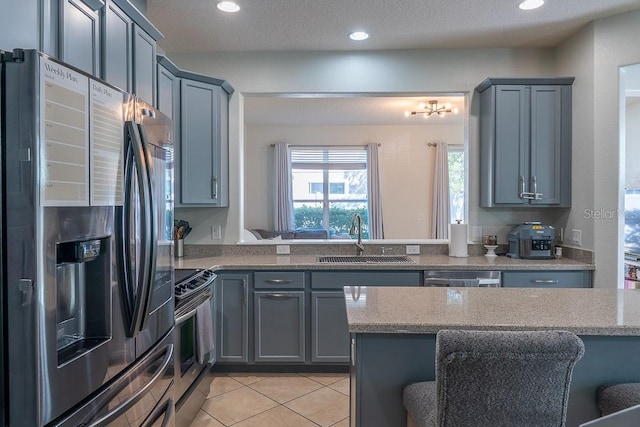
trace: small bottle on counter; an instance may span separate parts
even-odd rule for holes
[[[562,247],[558,246],[556,246],[555,249],[555,258],[558,259],[562,258]]]

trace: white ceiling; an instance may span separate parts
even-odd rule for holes
[[[553,47],[592,20],[640,8],[640,0],[547,0],[542,8],[532,11],[520,11],[515,0],[236,0],[241,7],[240,13],[230,14],[218,11],[215,6],[216,0],[147,0],[147,16],[166,37],[158,43],[170,56],[171,52],[287,51],[420,49],[429,48]],[[316,97],[245,97],[245,123],[251,125],[318,125],[379,124],[384,125],[441,123],[462,125],[464,117],[463,97],[456,101],[445,100],[443,96],[423,97]],[[437,99],[442,102],[458,102],[461,113],[441,119],[435,116],[427,120],[416,116],[405,118],[403,114],[407,104],[415,105],[426,99]],[[353,42],[346,35],[353,30],[367,30],[372,36],[364,42]]]
[[[552,47],[592,20],[640,8],[640,0],[547,0],[542,8],[531,11],[522,11],[517,8],[517,0],[264,0],[236,0],[241,7],[240,13],[231,14],[218,11],[215,6],[216,0],[147,0],[147,16],[166,37],[159,44],[167,52],[265,51],[286,50],[360,50],[444,48],[515,47]],[[366,41],[357,43],[346,38],[349,32],[360,29],[368,31],[372,36]]]

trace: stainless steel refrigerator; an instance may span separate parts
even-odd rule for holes
[[[173,156],[171,121],[152,107],[110,85],[36,51],[18,50],[2,53],[1,121],[2,209],[2,352],[2,417],[5,426],[84,426],[95,425],[128,426],[173,425],[173,327],[174,323],[172,230],[173,222]]]

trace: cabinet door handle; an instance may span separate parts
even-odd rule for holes
[[[247,304],[247,284],[246,280],[243,279],[242,282],[243,282],[242,291],[243,294],[242,295],[243,306]]]
[[[534,279],[530,280],[531,283],[542,284],[555,284],[559,283],[559,280],[555,279]]]
[[[213,177],[212,178],[212,184],[211,191],[212,199],[217,199],[218,190],[218,186],[217,177],[215,176]]]
[[[356,366],[356,346],[355,339],[353,338],[351,338],[350,348],[351,364],[352,366]]]
[[[288,284],[292,283],[292,281],[287,279],[268,279],[263,281],[266,283],[271,284]]]
[[[269,294],[265,295],[266,298],[273,299],[283,299],[292,298],[292,296],[288,294],[280,293],[271,293],[273,294]]]
[[[536,176],[532,176],[531,181],[532,179],[533,189],[533,199],[536,200],[542,200],[542,194],[537,192],[537,180]]]
[[[525,184],[525,180],[524,176],[519,176],[519,180],[521,188],[521,192],[519,198],[521,199],[530,200],[534,198],[533,194],[529,192],[526,192]]]

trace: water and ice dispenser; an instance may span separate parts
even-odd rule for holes
[[[89,351],[109,339],[111,334],[110,316],[111,312],[111,282],[110,278],[111,260],[109,254],[109,238],[58,243],[56,249],[56,343],[59,366]]]

